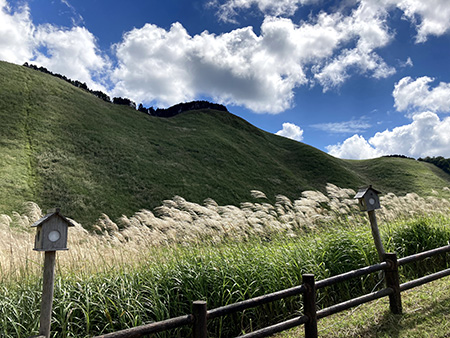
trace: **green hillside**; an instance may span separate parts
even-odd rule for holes
[[[262,131],[230,113],[208,110],[186,112],[171,118],[160,118],[147,115],[128,107],[108,103],[55,77],[21,66],[0,62],[0,214],[20,209],[24,201],[35,201],[44,209],[60,206],[68,216],[86,224],[94,221],[102,212],[114,219],[124,214],[129,215],[143,208],[151,209],[165,200],[179,194],[190,201],[201,203],[205,198],[211,197],[220,204],[237,204],[251,199],[250,189],[263,190],[272,201],[277,193],[292,198],[298,198],[301,191],[313,189],[323,190],[327,182],[354,189],[365,184],[374,184],[379,190],[400,193],[413,191],[424,194],[450,185],[450,176],[431,164],[400,158],[385,158],[363,161],[345,161],[330,156],[310,146]]]

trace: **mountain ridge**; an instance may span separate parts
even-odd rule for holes
[[[298,198],[304,190],[324,190],[327,182],[341,187],[357,189],[361,185],[372,184],[383,192],[428,194],[450,184],[450,176],[431,164],[399,158],[384,158],[361,161],[354,161],[337,159],[311,146],[263,131],[229,112],[210,109],[187,111],[167,119],[140,113],[132,108],[106,102],[60,79],[21,66],[0,62],[0,165],[0,214],[20,209],[24,201],[34,201],[44,209],[60,206],[67,215],[84,224],[90,225],[104,212],[114,219],[124,214],[130,215],[141,209],[152,209],[176,194],[192,202],[201,203],[207,198],[212,198],[219,204],[238,204],[252,199],[250,190],[262,190],[272,202],[278,193],[293,199]]]

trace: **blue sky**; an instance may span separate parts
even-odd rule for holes
[[[446,0],[355,0],[337,1],[315,0],[164,0],[105,1],[101,0],[0,0],[0,59],[19,64],[30,62],[87,83],[90,88],[103,90],[111,96],[127,97],[146,106],[165,107],[181,102],[202,99],[225,104],[231,112],[242,117],[259,128],[301,141],[338,157],[356,159],[370,158],[388,154],[401,154],[414,157],[435,156],[450,157],[450,3]]]

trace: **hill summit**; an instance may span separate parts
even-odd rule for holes
[[[355,189],[362,185],[372,184],[381,191],[398,193],[411,192],[426,193],[450,185],[450,176],[431,164],[403,158],[385,158],[363,161],[340,160],[308,145],[262,131],[224,109],[215,107],[189,107],[181,114],[175,114],[169,119],[142,113],[128,106],[112,104],[58,78],[26,67],[0,62],[0,214],[20,209],[23,201],[35,201],[45,210],[59,205],[69,217],[85,224],[92,223],[104,212],[114,219],[124,214],[129,215],[143,208],[150,209],[160,205],[163,200],[179,195],[190,201],[200,203],[207,198],[212,198],[219,204],[238,204],[251,199],[250,191],[254,189],[262,191],[273,201],[278,193],[293,199],[299,197],[303,190],[324,190],[326,183]]]

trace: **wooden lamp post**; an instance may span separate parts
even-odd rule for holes
[[[381,208],[379,199],[378,195],[381,193],[375,189],[371,185],[367,187],[360,188],[354,198],[358,200],[359,206],[361,211],[367,211],[371,225],[372,233],[380,261],[383,261],[385,253],[382,243],[376,219],[375,210]]]
[[[48,214],[33,224],[32,227],[36,227],[35,244],[34,250],[45,252],[43,279],[43,287],[40,320],[40,327],[39,334],[44,337],[49,338],[50,334],[51,319],[54,285],[54,271],[56,251],[64,250],[68,250],[67,246],[68,226],[74,226],[74,224],[62,215],[60,214],[60,210],[56,209],[55,211]]]

